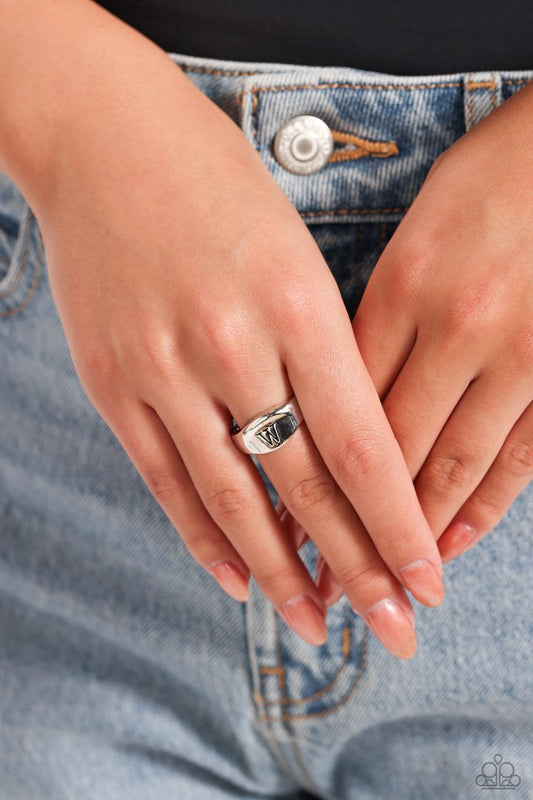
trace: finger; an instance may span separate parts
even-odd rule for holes
[[[502,377],[500,371],[484,374],[471,384],[443,428],[415,480],[415,485],[421,505],[436,537],[440,536],[455,514],[482,480],[496,458],[508,434],[529,403],[531,395],[531,387],[524,381],[516,383],[502,396]]]
[[[290,538],[296,550],[298,550],[310,539],[302,526],[294,518],[286,508],[281,498],[279,496],[275,508],[275,509],[282,523],[285,527]]]
[[[188,550],[198,563],[217,579],[223,589],[236,600],[245,601],[249,595],[248,583],[250,573],[246,564],[226,536],[209,515],[194,486],[170,435],[155,410],[141,400],[115,397],[112,409],[106,415],[106,422],[116,435],[152,494],[177,530]]]
[[[342,564],[349,560],[353,571],[357,573],[358,581],[352,587],[351,598],[354,608],[363,609],[392,594],[400,604],[408,599],[397,580],[384,563],[371,539],[359,520],[347,498],[336,485],[314,444],[306,426],[302,425],[285,445],[278,450],[261,457],[263,467],[280,493],[284,493],[284,504],[292,506],[291,514],[298,513],[310,538],[314,540],[321,553],[327,558],[329,553],[336,554],[336,564]]]
[[[533,404],[529,404],[508,435],[494,462],[482,480],[456,514],[454,519],[439,539],[438,546],[445,563],[468,550],[497,525],[514,501],[533,479]]]
[[[293,545],[271,502],[260,476],[251,459],[236,448],[230,436],[230,414],[200,391],[189,387],[188,394],[182,391],[178,408],[170,399],[177,394],[171,389],[160,396],[156,403],[159,415],[170,434],[201,499],[210,515],[237,551],[252,573],[263,592],[283,618],[302,638],[313,644],[322,644],[327,637],[325,618],[326,607],[318,590]]]
[[[441,342],[419,338],[402,369],[383,400],[383,407],[395,436],[400,446],[412,478],[416,476],[426,459],[444,425],[470,384],[475,371],[470,363],[443,349]]]
[[[348,500],[334,481],[316,448],[305,425],[301,425],[283,446],[267,454],[259,455],[258,459],[292,517],[299,522],[322,553],[337,552],[336,561],[346,570],[345,564],[348,559],[351,565],[347,579],[350,583],[352,608],[373,626],[374,633],[391,652],[400,657],[413,656],[416,641],[410,615],[410,604],[402,586],[384,563]],[[242,427],[253,417],[258,416],[262,408],[275,407],[274,397],[280,402],[281,384],[278,389],[273,375],[263,388],[266,394],[268,382],[272,394],[265,395],[262,407],[257,405],[257,398],[248,401],[247,392],[254,398],[254,384],[248,389],[244,382],[240,387],[236,374],[225,390],[229,393],[228,404],[237,423]],[[249,410],[255,401],[256,414],[250,414]],[[253,564],[247,558],[247,562],[255,575]]]
[[[326,563],[322,555],[318,556],[316,566],[316,574],[315,581],[328,607],[335,604],[344,594],[343,588],[336,580],[331,569]],[[414,613],[410,604],[408,609],[406,604],[405,608],[412,616],[414,625]]]
[[[399,292],[396,283],[392,278],[382,279],[382,275],[385,270],[390,271],[389,245],[387,245],[373,271],[352,322],[352,327],[359,351],[380,399],[384,398],[390,387],[402,369],[415,344],[417,336],[414,312]]]
[[[329,483],[323,480],[314,454],[310,451],[307,462],[310,466],[307,474],[300,472],[300,489],[292,492],[292,497],[283,496],[284,502],[315,542],[353,604],[361,593],[361,566],[373,562],[373,568],[366,575],[367,579],[382,570],[341,498],[347,498],[382,559],[397,578],[424,604],[439,605],[443,598],[440,560],[435,540],[422,512],[400,448],[389,425],[375,389],[358,352],[348,316],[331,308],[324,295],[323,313],[302,320],[300,331],[293,334],[290,352],[287,342],[279,342],[289,380],[300,405],[309,432],[332,477]],[[343,523],[329,537],[322,535],[316,526],[331,528],[331,512],[336,510],[336,520]],[[310,503],[306,495],[311,492],[315,500]],[[354,540],[364,551],[354,550]],[[342,490],[341,497],[335,491],[335,484]],[[321,491],[324,499],[317,498]]]
[[[340,541],[341,534],[345,536],[345,551],[352,560],[350,579],[354,587],[351,598],[354,611],[373,620],[374,632],[392,652],[401,657],[411,657],[416,645],[413,627],[401,607],[410,603],[399,581],[387,568],[347,499],[336,485],[312,441],[308,431],[303,424],[283,447],[257,458],[292,516],[317,543],[318,538]],[[245,342],[238,347],[233,345],[230,358],[224,351],[227,345],[221,348],[225,370],[214,369],[221,409],[225,404],[241,428],[264,409],[280,404],[293,393],[278,350],[270,361],[263,347],[254,353]],[[261,570],[280,570],[279,566],[270,568],[267,547],[271,545],[265,535],[263,552],[247,555],[240,551],[259,583],[261,583]],[[279,592],[287,591],[287,572],[285,568],[283,575],[278,578]],[[192,475],[193,468],[189,463],[185,445],[180,443],[178,447]],[[350,347],[354,347],[353,334],[343,305],[342,312],[346,316]],[[261,521],[263,511],[256,505],[254,509]],[[306,509],[303,514],[294,512],[301,506]],[[224,443],[231,439],[224,429]],[[354,541],[354,534],[359,534],[361,540]],[[313,582],[325,609],[321,594]],[[428,601],[418,591],[419,599]],[[237,548],[239,543],[229,535]],[[431,538],[437,556],[439,551]],[[196,458],[191,448],[190,459]],[[434,605],[434,595],[428,602]],[[225,471],[226,476],[230,474],[229,466]],[[376,608],[381,601],[387,601]]]

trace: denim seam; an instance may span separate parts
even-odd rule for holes
[[[288,722],[294,719],[302,719],[326,716],[347,703],[359,684],[366,667],[368,650],[368,628],[365,624],[364,628],[361,649],[361,656],[356,674],[352,685],[347,691],[343,698],[331,706],[320,711],[295,714],[288,712],[284,712],[279,716],[273,716],[268,713],[258,715],[258,719],[265,722]],[[265,673],[278,675],[281,698],[279,701],[268,701],[263,696],[264,705],[274,704],[283,706],[291,704],[293,705],[304,702],[330,690],[332,686],[346,666],[347,660],[346,650],[347,646],[347,639],[343,631],[343,657],[344,661],[335,677],[327,686],[307,698],[289,698],[286,692],[285,668],[281,654],[278,627],[276,622],[276,644],[278,656],[278,667],[259,667],[263,677]],[[346,616],[350,615],[350,609],[346,608]],[[257,699],[256,692],[253,699]]]
[[[278,86],[259,87],[255,85],[248,89],[242,91],[240,95],[252,94],[252,111],[254,119],[253,134],[254,139],[258,139],[255,122],[255,113],[257,109],[259,93],[264,92],[299,91],[310,89],[316,90],[342,88],[358,90],[406,90],[410,91],[419,89],[424,90],[462,87],[462,81],[428,84],[398,85],[393,83],[389,84],[322,83],[300,84],[293,84]],[[490,88],[493,83],[486,81],[479,81],[466,83],[466,89]],[[528,83],[531,79],[514,79],[502,80],[502,83]]]
[[[336,674],[328,684],[315,692],[309,695],[299,698],[291,698],[284,695],[280,700],[267,700],[264,695],[254,692],[253,697],[261,706],[282,705],[296,705],[306,703],[319,698],[332,689],[345,669],[350,652],[351,642],[351,626],[345,625],[343,629],[343,641],[342,646],[343,660]],[[268,674],[277,674],[280,676],[284,670],[284,666],[273,667],[263,666],[259,668],[261,676]],[[347,607],[345,616],[348,617],[351,613]]]
[[[216,75],[227,75],[231,76],[246,75],[256,75],[258,74],[257,70],[247,70],[225,69],[220,69],[183,64],[178,61],[178,64],[182,70],[186,71],[211,74]]]
[[[21,284],[29,261],[29,254],[31,235],[31,224],[33,215],[30,209],[28,209],[29,218],[26,229],[21,232],[24,237],[21,253],[17,260],[16,271],[16,277],[13,284],[9,290],[0,294],[0,303],[6,298],[12,296]],[[27,307],[34,295],[40,278],[41,270],[40,259],[36,257],[32,283],[25,291],[24,295],[18,305],[10,309],[5,309],[0,311],[0,319],[9,317],[21,312]],[[5,277],[9,276],[13,262],[11,262]]]
[[[307,786],[311,791],[314,789],[313,782],[304,764],[301,751],[295,736],[295,732],[289,716],[283,720],[283,726],[288,733],[293,753],[306,782],[308,782]],[[276,651],[278,663],[282,670],[278,675],[278,681],[280,690],[281,702],[288,699],[287,692],[286,670],[283,665],[279,632],[279,620],[276,620],[275,628],[276,634]]]
[[[196,66],[183,63],[176,59],[175,62],[182,70],[191,72],[216,75],[225,75],[232,76],[265,74],[256,69],[248,70],[242,70]],[[502,78],[502,83],[525,83],[532,79],[524,78]],[[427,85],[421,84],[413,87],[432,88],[440,85],[436,84]],[[296,65],[295,68],[301,68],[301,65]],[[451,85],[459,86],[460,82]],[[368,88],[374,88],[371,84]],[[393,85],[389,88],[397,88]],[[404,88],[402,85],[398,88]]]
[[[409,206],[405,207],[383,208],[357,209],[330,209],[310,211],[300,211],[299,213],[304,217],[309,216],[326,215],[333,216],[350,214],[355,215],[366,215],[378,213],[404,213],[408,211]]]
[[[367,664],[368,656],[368,629],[365,625],[365,629],[362,641],[361,657],[357,674],[351,687],[343,698],[333,705],[320,711],[296,714],[284,712],[278,717],[267,714],[258,714],[258,720],[268,722],[283,722],[291,720],[324,717],[346,704],[356,690],[361,680]]]
[[[465,86],[465,90],[468,91],[468,118],[467,123],[470,130],[473,114],[473,101],[472,92],[476,90],[486,89],[490,89],[491,112],[496,108],[496,100],[495,96],[496,84],[496,77],[494,71],[491,74],[491,81],[466,81]]]
[[[495,73],[491,73],[492,82],[491,83],[491,105],[493,111],[496,107],[496,77]]]
[[[252,136],[256,151],[259,150],[257,117],[258,99],[259,92],[272,91],[302,91],[306,89],[338,88],[387,90],[396,89],[405,89],[409,90],[418,89],[457,88],[464,84],[460,81],[428,84],[423,83],[411,85],[379,84],[328,83],[278,86],[272,87],[259,87],[255,85],[239,93],[239,101],[242,105],[244,95],[252,93]],[[341,215],[357,215],[391,213],[406,213],[410,206],[405,207],[362,209],[324,209],[299,212],[303,219],[316,216],[335,217]],[[495,74],[492,73],[492,81],[468,81],[465,86],[468,90],[480,88],[492,88],[493,108],[494,103]],[[502,84],[526,84],[531,80],[527,78],[519,79],[502,79]],[[328,163],[335,163],[342,160],[348,160],[351,156],[337,157],[330,158]],[[212,72],[212,69],[199,67],[194,70]],[[255,74],[243,71],[237,74]],[[354,159],[361,156],[353,155]]]
[[[18,260],[16,268],[12,260],[5,260],[8,266],[8,268],[4,279],[9,278],[14,271],[15,273],[15,278],[12,283],[12,284],[8,290],[0,292],[0,301],[14,294],[20,284],[25,267],[25,260],[21,264],[22,255]],[[26,248],[24,248],[23,253],[25,252]]]
[[[299,766],[307,786],[310,791],[316,791],[316,787],[304,764],[301,751],[295,736],[295,732],[292,726],[291,721],[289,716],[284,716],[282,722],[283,726],[287,732],[295,759]],[[286,700],[286,672],[282,660],[279,632],[279,620],[275,616],[276,649],[276,653],[278,665],[275,669],[278,676],[279,689],[282,701]],[[282,756],[290,773],[298,780],[298,775],[293,771],[292,765],[286,757],[284,752],[280,746],[279,751]]]

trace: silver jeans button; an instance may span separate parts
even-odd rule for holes
[[[286,121],[278,131],[275,137],[273,147],[276,160],[288,171],[298,174],[311,174],[323,168],[328,161],[333,151],[334,145],[332,133],[327,124],[320,118],[310,115],[298,115]]]

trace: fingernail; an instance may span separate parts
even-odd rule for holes
[[[474,527],[467,523],[455,519],[448,527],[441,538],[445,549],[445,555],[441,555],[443,563],[446,563],[464,552],[475,543],[478,537],[478,532]]]
[[[318,558],[319,562],[315,582],[326,602],[327,606],[331,606],[335,604],[344,593],[343,589],[335,579],[330,569],[326,568],[326,563],[322,558]]]
[[[249,600],[249,591],[248,580],[239,568],[232,561],[226,560],[222,560],[213,563],[207,567],[208,571],[216,578],[223,589],[234,599],[243,602]]]
[[[277,609],[289,626],[308,643],[315,645],[322,645],[327,639],[328,633],[324,615],[310,595],[299,595],[290,599]]]
[[[368,624],[374,634],[391,653],[400,658],[411,658],[416,651],[417,642],[413,624],[408,615],[396,601],[387,598],[377,602],[369,608],[363,616],[364,621]]]
[[[444,598],[444,587],[441,575],[437,568],[433,563],[426,559],[421,559],[407,565],[402,568],[397,570],[401,580],[409,591],[421,602],[427,605],[433,606],[437,606],[441,604]]]

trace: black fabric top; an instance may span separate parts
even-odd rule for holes
[[[346,66],[394,74],[415,75],[486,70],[533,70],[533,0],[442,0],[436,3],[429,0],[367,0],[363,2],[348,0],[325,2],[318,0],[266,0],[260,3],[247,0],[101,0],[100,4],[151,39],[166,51],[222,59],[289,63],[323,66]]]

